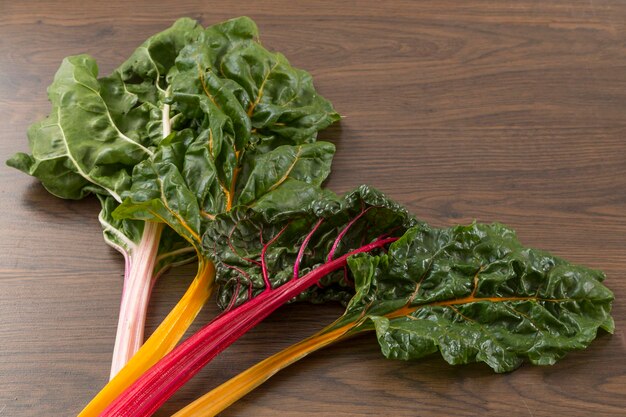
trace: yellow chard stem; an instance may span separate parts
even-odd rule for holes
[[[214,416],[228,407],[254,389],[259,386],[279,371],[301,359],[313,352],[337,341],[346,336],[357,326],[359,322],[352,322],[335,329],[337,321],[314,335],[275,354],[234,377],[198,399],[176,413],[171,417],[207,417]]]
[[[175,347],[195,318],[212,293],[215,275],[215,269],[212,262],[205,260],[201,260],[196,277],[181,299],[150,337],[126,365],[91,401],[80,413],[78,417],[96,417],[118,396],[147,370]]]

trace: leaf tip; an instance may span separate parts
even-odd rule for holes
[[[11,157],[5,161],[5,164],[10,167],[17,169],[25,173],[30,175],[30,171],[32,166],[34,162],[33,158],[29,155],[22,152],[18,152]]]

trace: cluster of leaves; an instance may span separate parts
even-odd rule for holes
[[[316,93],[309,74],[292,67],[282,55],[268,51],[255,41],[257,30],[253,22],[245,17],[209,27],[200,33],[197,40],[186,45],[180,52],[167,76],[169,93],[167,100],[175,114],[172,134],[161,141],[153,156],[142,161],[134,168],[129,196],[113,215],[119,218],[130,218],[165,222],[194,246],[200,247],[202,233],[218,214],[227,212],[238,206],[256,207],[262,206],[279,212],[309,194],[314,194],[329,173],[334,149],[333,144],[315,141],[317,132],[339,119],[330,104]]]
[[[271,288],[278,288],[326,263],[335,255],[347,253],[382,236],[401,236],[389,248],[388,253],[363,253],[350,257],[346,268],[329,274],[322,280],[324,292],[313,286],[300,295],[322,302],[332,300],[349,301],[345,314],[332,328],[354,323],[351,333],[375,329],[385,357],[396,359],[416,359],[439,350],[446,361],[454,365],[481,360],[498,372],[510,371],[519,366],[524,358],[537,365],[551,365],[571,350],[585,348],[595,337],[599,327],[612,333],[614,326],[610,313],[613,294],[602,283],[605,277],[603,272],[572,264],[543,251],[525,247],[518,241],[514,231],[500,224],[477,224],[439,229],[418,221],[399,205],[367,186],[362,186],[340,199],[329,194],[303,207],[301,211],[272,217],[261,211],[234,211],[217,219],[205,235],[205,250],[211,251],[218,267],[219,301],[224,310],[239,305],[267,290],[262,268],[267,267]],[[303,242],[314,227],[316,231],[305,250],[305,256],[299,256]],[[335,248],[336,239],[345,228],[346,232]]]
[[[45,119],[35,123],[28,130],[29,145],[32,155],[18,153],[6,162],[10,165],[38,178],[49,192],[58,197],[69,199],[80,199],[91,193],[99,194],[102,204],[100,216],[106,241],[124,254],[130,254],[139,243],[143,232],[143,223],[134,221],[117,222],[111,215],[116,206],[127,196],[130,189],[132,172],[137,164],[153,155],[163,136],[163,113],[166,94],[162,87],[163,75],[171,70],[178,52],[202,30],[195,21],[181,18],[171,28],[150,38],[135,51],[133,55],[109,76],[98,79],[98,68],[94,59],[86,55],[71,56],[64,59],[48,89],[48,96],[52,105],[51,114]],[[182,239],[175,234],[169,234],[170,239],[161,241],[168,247],[159,248],[161,253],[168,253],[172,247],[181,245]],[[187,260],[192,259],[193,255],[187,255]],[[179,257],[174,263],[184,260]]]
[[[552,364],[569,350],[587,346],[600,328],[612,331],[613,323],[609,313],[613,294],[601,284],[602,273],[575,266],[543,252],[522,247],[511,230],[498,224],[435,229],[415,219],[402,207],[365,185],[341,198],[320,187],[329,174],[335,149],[331,143],[316,141],[317,133],[339,119],[331,104],[316,93],[309,73],[293,68],[284,56],[261,47],[256,26],[249,18],[238,18],[204,28],[191,19],[180,19],[172,27],[148,39],[111,75],[99,78],[96,62],[87,55],[68,57],[62,63],[48,92],[53,107],[49,117],[28,129],[32,155],[19,153],[8,164],[40,179],[53,195],[76,200],[92,193],[98,195],[102,204],[100,218],[106,242],[130,258],[144,236],[146,221],[168,225],[160,235],[154,274],[199,255],[201,262],[216,263],[219,305],[234,314],[228,316],[250,326],[291,298],[322,302],[333,300],[347,303],[347,311],[330,330],[348,326],[346,334],[375,329],[383,353],[389,358],[414,359],[438,351],[452,364],[483,361],[498,372],[513,370],[525,358],[536,364]],[[261,300],[268,302],[257,315],[249,305],[260,306]],[[218,351],[208,346],[201,362]],[[349,257],[367,248],[375,251]],[[380,249],[394,240],[387,253]]]
[[[249,18],[239,18],[204,28],[191,19],[180,19],[171,28],[148,39],[110,76],[99,78],[95,59],[85,55],[73,56],[64,60],[48,90],[52,111],[49,117],[28,129],[32,155],[17,153],[8,164],[38,178],[51,193],[62,198],[77,199],[94,192],[113,199],[118,203],[127,200],[114,217],[159,221],[169,224],[188,241],[197,244],[202,222],[237,205],[276,204],[278,211],[281,200],[291,192],[301,193],[304,186],[318,186],[328,175],[334,148],[330,143],[315,143],[316,133],[340,118],[327,101],[318,95],[307,72],[293,68],[281,54],[269,52],[259,44],[257,26]],[[141,234],[141,224],[131,225],[128,221],[118,231],[135,243]],[[112,218],[114,202],[108,202],[100,217],[112,228],[121,225]],[[172,133],[163,139],[164,120],[170,124]]]

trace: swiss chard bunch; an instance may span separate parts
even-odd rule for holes
[[[65,58],[49,90],[53,112],[28,130],[32,155],[18,154],[7,163],[40,179],[49,192],[63,198],[79,199],[91,193],[98,196],[103,206],[99,217],[106,241],[126,257],[126,272],[111,380],[79,415],[148,416],[204,365],[284,303],[297,300],[346,302],[346,313],[323,331],[259,364],[181,412],[180,416],[215,414],[279,370],[319,348],[361,332],[374,331],[386,358],[413,359],[439,351],[450,364],[483,361],[499,373],[515,369],[525,358],[536,364],[551,364],[570,350],[584,347],[595,337],[598,327],[612,332],[613,322],[609,315],[612,295],[601,283],[602,273],[575,266],[541,251],[524,248],[505,226],[476,224],[445,229],[431,228],[384,195],[363,185],[342,198],[320,187],[329,174],[335,147],[331,143],[316,141],[317,133],[339,119],[329,102],[316,93],[309,74],[292,67],[285,57],[260,46],[256,25],[245,17],[203,28],[191,19],[180,19],[170,28],[148,39],[111,75],[99,78],[95,60],[85,55]],[[198,259],[198,274],[183,297],[143,346],[143,323],[153,282],[167,267]],[[217,284],[221,314],[186,341],[174,348]]]

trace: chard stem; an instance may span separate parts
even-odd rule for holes
[[[368,212],[371,206],[364,210],[363,210],[344,227],[337,237],[333,243],[332,247],[328,254],[327,261],[329,262],[333,259],[335,252],[338,248],[339,244],[343,238],[354,224],[357,221],[364,215]]]
[[[156,280],[155,269],[160,239],[164,224],[146,221],[144,227],[142,238],[139,244],[130,256],[125,254],[125,275],[116,338],[114,346],[110,376],[111,380],[120,371],[139,349],[143,343],[145,322],[151,290]],[[171,133],[170,104],[164,104],[162,110],[162,137],[165,138]],[[156,87],[160,89],[157,80]],[[169,94],[169,90],[163,93]]]
[[[130,256],[126,256],[127,261],[116,338],[114,347],[110,377],[111,380],[143,344],[144,329],[150,295],[153,284],[153,273],[156,261],[161,233],[163,229],[163,223],[145,222],[141,241]]]
[[[263,279],[266,287],[266,291],[271,289],[271,283],[269,279],[268,269],[267,271],[266,255],[267,249],[282,235],[287,228],[288,228],[289,224],[287,224],[280,230],[278,234],[271,239],[268,243],[264,244],[260,255],[261,259],[262,271]],[[263,244],[262,234],[261,230],[261,243]]]
[[[322,223],[324,219],[320,218],[309,233],[305,238],[302,244],[299,249],[296,260],[294,264],[294,270],[293,279],[298,279],[299,275],[299,267],[301,262],[304,255],[304,252],[310,241],[310,240],[319,227]]]

